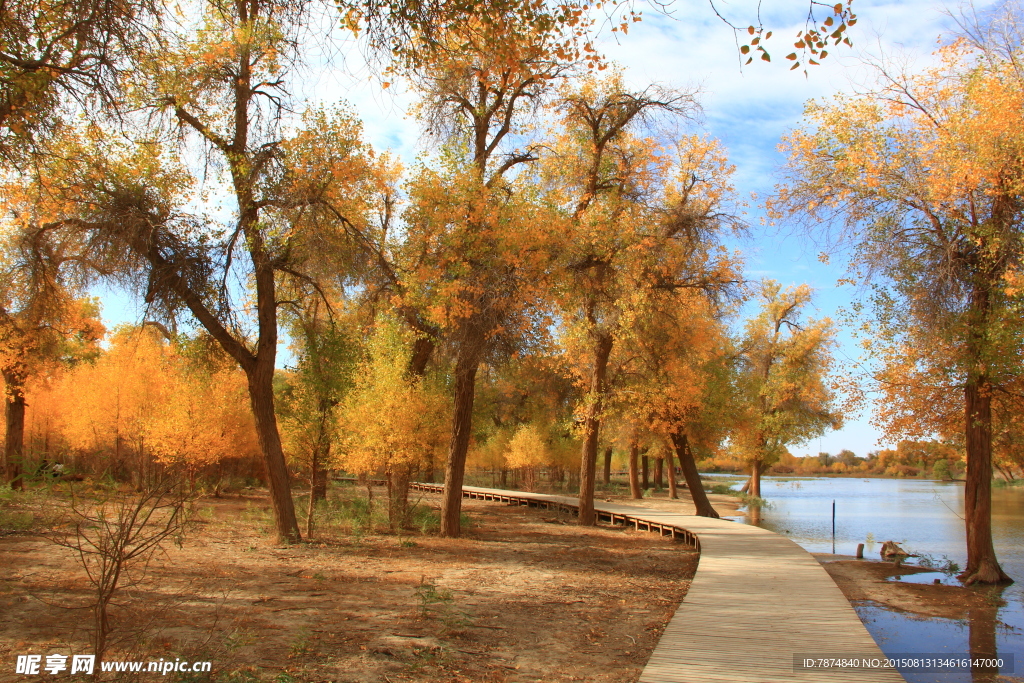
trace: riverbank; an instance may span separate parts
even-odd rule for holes
[[[921,617],[935,617],[949,619],[967,619],[972,610],[989,610],[994,620],[997,609],[1005,604],[1000,595],[1002,589],[983,586],[967,587],[926,583],[913,583],[912,576],[922,574],[934,575],[935,569],[903,565],[897,566],[890,562],[875,561],[840,555],[814,554],[850,602],[871,601],[892,610],[908,612]],[[907,577],[908,581],[892,580],[896,577]]]
[[[939,573],[929,569],[828,554],[816,554],[816,558],[828,572],[850,602],[876,642],[887,655],[912,653],[957,654],[969,653],[979,661],[1001,661],[1001,665],[938,673],[908,669],[900,671],[908,683],[1024,683],[1017,668],[1020,653],[1024,651],[1024,640],[1019,623],[1021,614],[1020,604],[1006,593],[1006,586],[982,586],[936,585],[934,579],[947,580]]]

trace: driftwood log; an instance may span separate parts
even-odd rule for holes
[[[909,553],[903,549],[894,541],[885,541],[881,548],[880,555],[883,560],[892,561],[899,566],[907,557],[916,557],[916,555]]]

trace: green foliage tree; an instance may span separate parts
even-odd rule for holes
[[[733,437],[739,447],[745,452],[751,468],[751,477],[746,491],[752,496],[761,497],[760,480],[765,468],[776,462],[789,446],[803,443],[841,425],[841,417],[834,404],[835,398],[826,380],[832,361],[830,349],[834,342],[831,320],[803,320],[803,309],[811,302],[811,290],[805,285],[784,289],[775,281],[766,280],[761,283],[758,293],[762,309],[758,315],[747,322],[740,346],[739,369],[736,380],[743,416]]]
[[[314,533],[316,507],[327,495],[328,471],[332,458],[332,446],[338,440],[337,408],[353,385],[353,376],[360,357],[361,346],[351,315],[339,320],[338,311],[330,318],[325,312],[328,306],[319,297],[298,306],[287,317],[297,363],[286,379],[285,386],[278,396],[282,437],[285,452],[309,471],[310,493],[305,532],[308,537]]]

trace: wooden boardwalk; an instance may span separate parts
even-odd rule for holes
[[[796,543],[773,532],[746,524],[623,505],[597,502],[596,507],[600,519],[670,536],[702,551],[698,568],[686,597],[673,616],[640,677],[640,683],[771,683],[794,682],[849,683],[902,683],[904,679],[897,671],[878,668],[848,669],[795,669],[794,657],[885,658],[843,594],[820,564]],[[576,511],[576,498],[464,486],[463,497]],[[440,493],[442,485],[416,483],[414,489]]]

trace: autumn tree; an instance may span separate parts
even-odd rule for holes
[[[521,344],[511,356],[499,358],[501,362],[482,364],[478,380],[476,407],[475,448],[471,452],[469,465],[500,471],[501,487],[509,486],[508,477],[510,470],[522,466],[547,467],[550,482],[557,486],[565,481],[568,466],[575,465],[575,453],[568,455],[566,451],[575,441],[572,425],[572,407],[577,395],[576,389],[560,370],[557,348],[547,335],[534,339],[532,344]],[[543,457],[533,462],[510,455],[510,442],[519,431],[528,427],[532,436],[544,442]]]
[[[877,283],[874,310],[877,331],[866,341],[879,360],[878,381],[887,401],[928,431],[938,431],[926,394],[953,392],[959,397],[967,459],[965,502],[968,560],[962,577],[967,583],[1007,581],[995,555],[991,537],[992,405],[994,393],[1020,376],[1020,294],[1012,287],[1022,254],[1019,114],[1024,104],[1024,92],[1011,61],[981,60],[961,41],[939,52],[939,66],[918,74],[882,73],[878,91],[859,97],[844,97],[832,104],[810,103],[807,110],[810,127],[795,132],[785,141],[790,158],[786,180],[775,205],[779,212],[846,226],[834,236],[854,247],[854,268]],[[883,418],[883,425],[895,431],[893,422]]]
[[[244,375],[216,348],[212,348],[201,339],[167,338],[154,326],[121,326],[110,335],[109,348],[91,363],[84,363],[63,375],[58,386],[66,398],[60,418],[60,431],[70,448],[92,459],[96,470],[143,485],[170,467],[187,475],[191,484],[196,486],[198,475],[220,461],[258,450],[252,416],[246,409],[246,385]]]
[[[115,478],[127,478],[139,485],[152,475],[155,462],[149,437],[151,420],[160,416],[174,389],[169,347],[156,330],[123,327],[112,332],[109,350],[93,363],[81,367],[75,372],[64,377],[63,389],[75,397],[78,406],[66,413],[63,420],[64,434],[72,449],[101,455],[107,472]]]
[[[713,451],[726,436],[731,417],[726,406],[732,398],[728,389],[727,361],[730,349],[720,307],[705,289],[695,288],[678,292],[670,299],[661,302],[638,327],[629,343],[638,362],[629,376],[618,403],[620,411],[631,414],[637,425],[655,441],[665,459],[669,476],[669,498],[677,498],[675,462],[679,464],[697,514],[715,518],[719,516],[706,496],[696,464],[695,449],[703,447]]]
[[[481,363],[492,354],[516,344],[515,339],[536,329],[542,320],[528,313],[543,292],[538,276],[543,274],[545,221],[515,171],[538,157],[532,144],[517,145],[524,121],[549,96],[555,81],[567,73],[570,62],[559,19],[539,10],[547,19],[509,14],[469,20],[440,38],[431,63],[422,65],[414,79],[423,97],[420,112],[429,132],[441,139],[445,150],[438,168],[423,168],[410,188],[411,205],[405,216],[410,235],[407,250],[430,254],[410,276],[406,301],[415,303],[454,351],[453,418],[442,508],[441,535],[458,536],[465,466],[472,433],[476,378]]]
[[[743,336],[738,344],[736,385],[741,417],[733,436],[734,443],[745,453],[751,468],[751,476],[746,490],[750,496],[761,497],[760,480],[765,468],[776,462],[789,446],[803,443],[841,425],[841,418],[834,405],[834,396],[827,377],[832,362],[830,348],[834,342],[831,321],[804,319],[804,309],[811,301],[811,289],[805,285],[783,289],[776,281],[766,280],[760,283],[757,294],[761,310],[746,323]]]
[[[71,102],[86,108],[100,107],[113,108],[118,105],[117,73],[127,65],[151,29],[158,12],[158,4],[147,0],[116,2],[112,0],[58,0],[54,2],[35,0],[15,0],[0,7],[0,156],[7,162],[24,162],[29,147],[49,136]]]
[[[547,464],[549,455],[545,435],[537,424],[523,424],[517,429],[508,443],[506,460],[509,467],[518,468],[523,472],[526,490],[534,490],[536,486],[536,472],[538,468]]]
[[[305,127],[284,138],[281,115],[289,107],[286,86],[299,50],[296,36],[306,24],[306,3],[277,4],[256,1],[203,5],[198,25],[167,24],[152,51],[141,57],[125,86],[140,114],[125,135],[132,143],[119,142],[94,127],[53,156],[37,191],[50,196],[50,212],[31,221],[39,234],[80,245],[85,264],[133,286],[155,312],[170,316],[188,310],[245,372],[271,491],[277,531],[282,540],[299,538],[274,405],[273,383],[279,335],[279,287],[287,280],[310,281],[309,262],[339,244],[331,239],[345,234],[344,226],[362,224],[376,185],[375,160],[358,138],[359,125],[321,125],[323,118],[312,114]],[[310,229],[304,210],[340,184],[348,201],[334,205],[334,231]],[[216,180],[213,185],[227,210],[205,215],[191,194],[205,176]],[[336,174],[310,174],[304,150],[332,148]],[[180,160],[192,144],[204,149],[205,168],[189,167]],[[308,139],[320,133],[319,145]]]
[[[363,474],[385,473],[388,482],[390,527],[396,532],[408,523],[408,484],[412,473],[422,465],[428,453],[441,448],[446,434],[444,396],[435,385],[436,379],[408,373],[408,360],[414,336],[394,320],[380,319],[367,346],[366,357],[355,371],[353,387],[342,400],[339,419],[339,452],[335,460],[348,471]]]
[[[228,460],[259,462],[259,445],[253,417],[248,407],[246,376],[216,342],[202,328],[190,335],[153,336],[154,325],[145,325],[136,334],[149,336],[151,341],[159,341],[162,350],[154,355],[164,361],[157,367],[148,370],[155,377],[166,376],[166,387],[162,401],[148,417],[145,427],[149,450],[157,464],[188,476],[190,486],[198,486],[201,475],[217,490],[219,478],[216,474]]]
[[[559,266],[562,275],[556,295],[564,322],[563,338],[571,357],[579,359],[574,373],[581,379],[584,396],[581,407],[582,441],[579,508],[581,524],[594,524],[593,504],[600,425],[609,389],[608,370],[616,344],[628,339],[654,310],[688,289],[718,290],[737,279],[728,257],[713,252],[716,232],[729,223],[722,206],[728,199],[728,165],[713,142],[692,135],[679,140],[674,155],[658,152],[656,141],[635,135],[637,124],[655,114],[688,115],[697,107],[690,94],[650,89],[636,94],[623,88],[620,76],[601,81],[589,80],[577,90],[566,90],[558,105],[564,116],[554,158],[546,171],[569,217]]]
[[[26,384],[31,378],[52,372],[58,366],[68,366],[95,355],[104,332],[96,300],[75,298],[76,284],[65,268],[64,255],[41,248],[12,230],[0,256],[0,371],[4,380],[6,429],[4,452],[5,478],[13,488],[23,489],[23,466],[26,407]]]
[[[566,90],[557,105],[563,116],[561,127],[563,132],[545,175],[561,183],[562,202],[569,214],[565,243],[560,307],[567,313],[563,340],[581,359],[578,375],[585,384],[581,419],[582,435],[579,504],[579,523],[595,524],[593,504],[601,420],[608,391],[608,368],[616,338],[630,319],[630,297],[647,283],[636,281],[645,254],[644,241],[656,249],[658,239],[644,194],[651,194],[652,166],[658,166],[649,143],[630,134],[636,123],[657,110],[685,115],[696,108],[691,95],[656,90],[636,94],[625,90],[620,76],[603,82],[590,78],[577,90]]]

